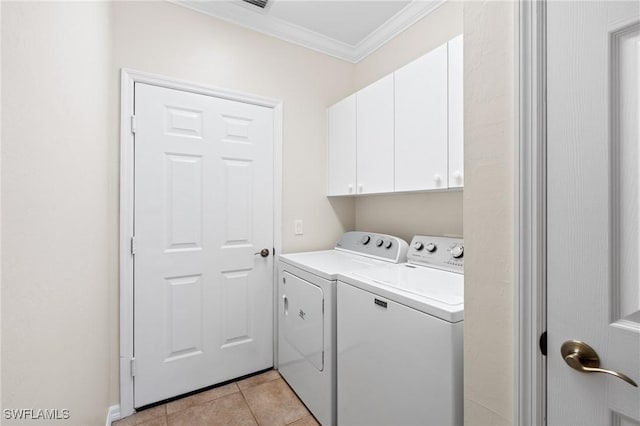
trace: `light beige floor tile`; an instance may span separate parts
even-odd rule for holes
[[[233,383],[215,388],[173,401],[166,404],[166,410],[168,415],[195,405],[202,404],[233,393],[239,392],[238,386],[234,383]]]
[[[308,416],[289,424],[288,426],[320,426],[320,425],[311,414]]]
[[[113,423],[112,426],[135,426],[135,414],[119,420]]]
[[[281,379],[276,379],[257,386],[241,390],[248,404],[260,425],[269,426],[276,425],[283,426],[308,416],[310,414],[286,383]]]
[[[273,380],[279,379],[280,377],[279,373],[275,370],[271,370],[266,372],[237,382],[238,385],[241,390],[247,389]]]
[[[141,411],[133,415],[136,426],[137,425],[147,422],[157,417],[161,417],[166,415],[166,408],[165,404],[163,404],[158,406]]]
[[[151,420],[147,421],[143,423],[140,423],[136,426],[167,426],[167,419],[166,415],[161,417],[157,417]]]
[[[193,406],[171,414],[167,418],[168,426],[206,426],[229,425],[256,425],[254,418],[242,395],[238,392],[225,396],[221,397],[207,403]]]

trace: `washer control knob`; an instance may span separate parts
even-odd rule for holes
[[[457,245],[451,249],[451,255],[455,258],[459,258],[463,257],[464,250],[463,246],[459,245]]]
[[[371,238],[369,235],[366,235],[361,238],[361,242],[363,245],[367,245],[370,242]]]
[[[383,240],[381,239],[377,239],[376,241],[376,245],[377,247],[381,247],[383,244]]]
[[[422,242],[418,241],[413,245],[413,248],[417,251],[419,251],[423,249],[424,248],[424,244]]]
[[[388,249],[390,249],[391,248],[393,244],[392,245],[392,241],[387,241],[385,244],[385,248]]]
[[[425,248],[428,252],[432,253],[436,251],[437,247],[434,243],[428,243]]]

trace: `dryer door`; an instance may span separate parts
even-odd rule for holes
[[[324,321],[324,297],[322,289],[312,283],[285,271],[283,275],[281,310],[279,315],[281,322],[281,332],[280,339],[286,340],[288,347],[293,350],[288,354],[292,359],[281,359],[283,363],[305,360],[321,372],[324,368],[324,358],[323,349],[324,331],[323,327]]]

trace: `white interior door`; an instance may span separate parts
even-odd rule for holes
[[[639,127],[638,90],[640,40],[639,36],[640,2],[549,1],[547,5],[548,151],[548,407],[548,423],[552,425],[640,425],[640,390],[618,377],[600,372],[581,372],[568,366],[565,358],[577,368],[596,366],[586,358],[586,352],[569,350],[561,356],[562,343],[574,340],[585,342],[598,354],[601,368],[621,373],[640,384],[640,353],[639,192]]]
[[[273,366],[273,255],[273,111],[269,108],[192,93],[135,83],[135,193],[134,352],[136,367],[134,382],[135,408]],[[269,250],[269,256],[253,255],[264,248]]]

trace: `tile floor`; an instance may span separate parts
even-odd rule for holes
[[[142,411],[133,415],[115,422],[113,426],[194,426],[225,425],[316,426],[319,425],[275,369],[264,373]]]

